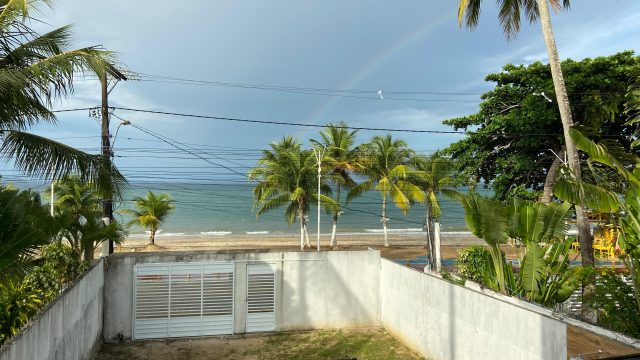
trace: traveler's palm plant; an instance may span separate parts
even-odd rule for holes
[[[375,136],[372,141],[364,146],[361,160],[362,168],[359,173],[366,176],[366,180],[351,189],[347,197],[347,202],[368,191],[374,189],[382,195],[382,220],[385,246],[389,246],[388,238],[387,215],[387,203],[389,198],[398,208],[407,213],[412,202],[425,202],[425,194],[418,186],[411,182],[412,169],[408,164],[414,154],[403,140],[393,139],[390,134],[385,136]]]
[[[507,206],[497,201],[485,198],[474,193],[461,198],[465,212],[465,219],[471,232],[486,242],[490,251],[492,263],[484,277],[485,282],[489,288],[503,293],[522,297],[546,305],[553,305],[564,301],[575,291],[592,272],[591,268],[569,267],[570,262],[569,255],[572,240],[565,240],[568,221],[571,217],[571,204],[545,203],[515,200]],[[519,241],[525,245],[525,255],[521,258],[519,273],[514,274],[511,265],[506,260],[500,246],[510,238]]]

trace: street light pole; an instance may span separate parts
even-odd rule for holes
[[[325,148],[320,149],[316,150],[314,147],[313,151],[317,161],[318,173],[318,178],[317,201],[317,251],[320,251],[320,232],[321,210],[321,202],[320,198],[321,186],[321,166],[323,155],[324,157]]]

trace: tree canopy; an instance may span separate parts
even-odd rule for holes
[[[459,176],[484,181],[486,186],[492,185],[497,197],[502,199],[517,195],[535,198],[542,189],[554,162],[559,163],[564,147],[564,141],[558,108],[555,99],[554,89],[549,66],[540,62],[527,65],[505,65],[502,72],[487,75],[486,81],[495,83],[495,88],[481,96],[483,100],[477,113],[443,121],[454,128],[469,130],[469,136],[449,146],[445,152],[455,158]],[[632,114],[625,112],[625,105],[633,95],[628,90],[640,73],[640,58],[630,50],[609,56],[578,61],[566,60],[562,64],[575,123],[591,130],[591,139],[615,141],[625,149],[630,149],[638,125],[627,123]]]

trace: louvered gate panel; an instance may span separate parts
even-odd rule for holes
[[[233,330],[234,279],[233,264],[204,264],[203,273],[203,310],[202,323],[203,335],[209,335],[232,334]]]
[[[202,330],[201,326],[202,304],[202,264],[171,264],[171,282],[169,322],[169,337],[173,337],[196,336],[201,335]]]
[[[247,317],[246,332],[258,332],[271,331],[275,330],[275,264],[270,264],[263,263],[259,264],[251,264],[247,265]]]
[[[136,266],[134,269],[135,276],[134,297],[134,309],[135,313],[134,320],[134,331],[133,336],[135,339],[158,338],[168,337],[169,293],[170,289],[169,284],[170,266],[161,264],[148,264],[144,266]]]
[[[233,307],[234,263],[188,263],[186,264],[141,264],[134,267],[135,279],[134,302],[135,309],[134,320],[134,339],[229,334],[233,334]]]

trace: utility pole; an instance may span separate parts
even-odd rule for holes
[[[105,72],[101,77],[101,93],[102,97],[101,116],[101,154],[106,159],[105,163],[110,164],[111,162],[111,150],[109,132],[109,118],[108,95],[107,73]],[[110,222],[113,218],[113,205],[111,197],[111,191],[109,190],[102,202],[104,219],[106,217]],[[113,242],[109,239],[108,246],[108,254],[113,254]]]

